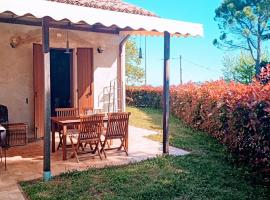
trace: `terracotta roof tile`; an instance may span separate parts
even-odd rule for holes
[[[50,1],[69,4],[76,5],[80,6],[89,7],[107,10],[135,14],[149,16],[153,16],[157,17],[157,15],[147,10],[128,3],[124,2],[121,0],[47,0]]]

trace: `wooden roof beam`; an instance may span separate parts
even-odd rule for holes
[[[114,34],[118,35],[120,32],[118,28],[114,28],[114,29],[103,26],[97,26],[85,25],[89,27],[82,27],[82,25],[70,24],[69,26],[68,23],[64,24],[62,23],[61,25],[60,23],[56,21],[52,21],[50,25],[50,28],[66,29],[78,31],[92,32],[108,34]],[[0,23],[18,24],[22,25],[35,26],[42,26],[42,21],[37,20],[33,21],[23,19],[13,18],[1,18],[0,16]]]

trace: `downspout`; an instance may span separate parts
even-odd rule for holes
[[[120,43],[119,48],[119,74],[118,72],[119,78],[117,78],[117,87],[121,87],[121,93],[119,94],[117,94],[118,99],[121,99],[120,103],[119,101],[116,102],[119,102],[117,106],[121,109],[122,112],[125,112],[126,108],[126,92],[125,75],[125,62],[122,62],[126,60],[123,57],[125,56],[124,51],[125,50],[124,48],[127,41],[130,37],[130,35],[126,35],[128,36],[124,37]]]

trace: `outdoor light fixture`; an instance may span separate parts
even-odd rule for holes
[[[103,53],[104,52],[104,48],[100,46],[97,48],[98,53]]]
[[[18,37],[13,36],[15,37],[11,37],[10,41],[10,45],[12,48],[16,48],[20,43],[21,41],[21,37],[17,36]]]
[[[140,37],[140,42],[139,55],[139,59],[142,59],[143,58],[142,54],[141,41],[141,34]]]
[[[69,43],[69,29],[68,29],[70,24],[69,22],[66,34],[67,35],[66,40],[67,38],[66,43],[66,49],[65,53],[68,54],[72,53],[70,52]]]
[[[139,51],[139,58],[142,59],[143,58],[142,53],[142,48],[140,46]]]

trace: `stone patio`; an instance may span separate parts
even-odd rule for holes
[[[103,160],[100,160],[98,156],[94,158],[89,157],[87,158],[81,158],[81,162],[77,163],[74,158],[70,158],[71,151],[68,152],[68,160],[64,161],[62,159],[61,150],[51,154],[51,166],[52,174],[55,175],[71,170],[84,170],[90,167],[103,167],[111,165],[122,165],[143,160],[157,156],[162,154],[162,144],[146,138],[144,137],[151,134],[156,134],[156,132],[130,126],[129,129],[129,156],[127,156],[123,153],[115,151],[108,151],[106,160],[103,155]],[[9,199],[14,200],[24,199],[24,198],[17,184],[20,181],[30,180],[42,177],[43,161],[43,141],[36,141],[38,142],[30,143],[25,146],[10,148],[7,153],[7,171],[4,170],[4,164],[0,162],[0,199],[7,200]],[[170,154],[179,156],[188,154],[188,152],[174,147],[170,147]]]

